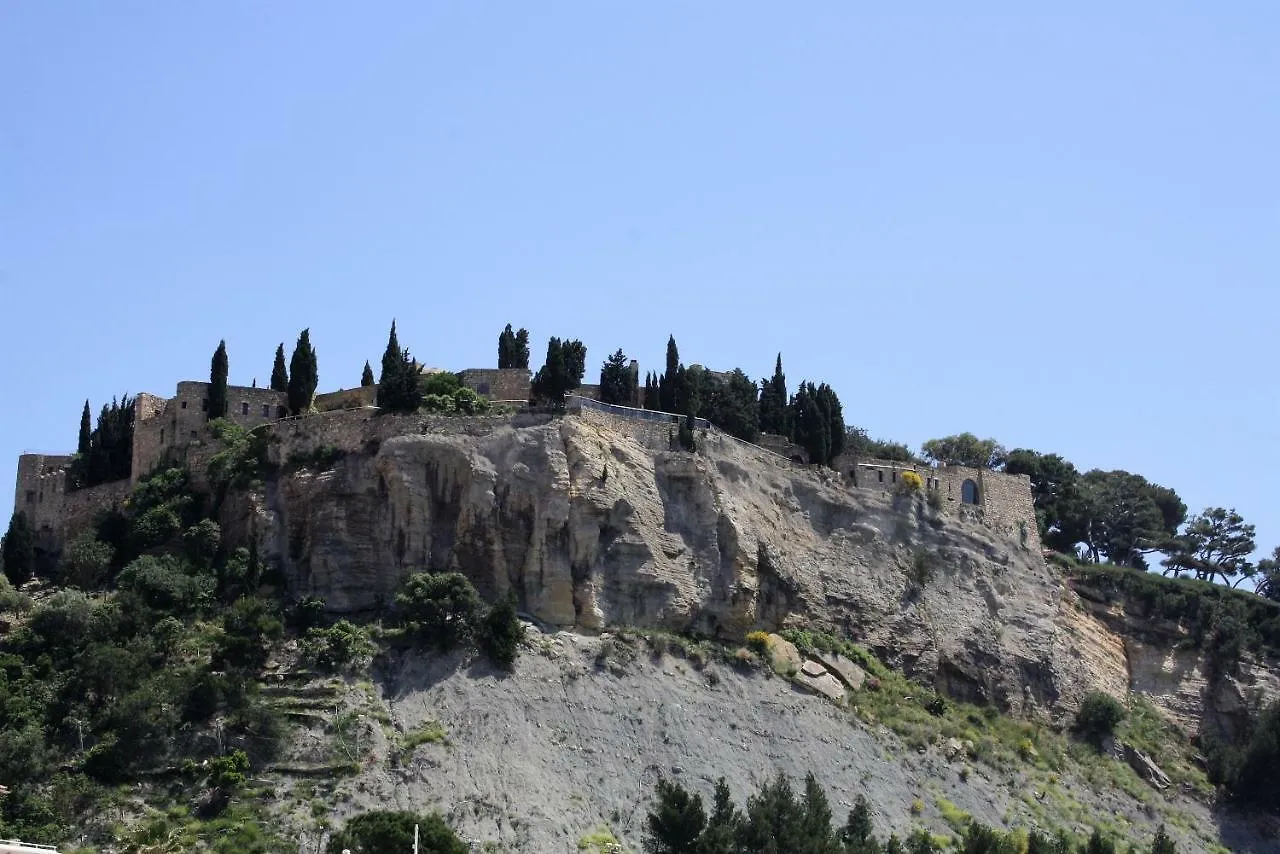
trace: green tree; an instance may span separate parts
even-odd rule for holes
[[[318,368],[316,352],[310,341],[309,329],[304,329],[300,334],[290,361],[288,387],[288,405],[292,414],[297,415],[310,408],[318,382]]]
[[[361,387],[367,387],[375,385],[375,378],[369,362],[367,360],[363,369],[360,383]]]
[[[620,348],[602,364],[600,376],[600,402],[633,407],[637,393],[637,379],[630,366],[629,360]]]
[[[702,835],[699,840],[698,854],[736,854],[736,838],[743,818],[732,801],[731,794],[725,779],[722,777],[717,780],[714,790],[712,808]]]
[[[1262,712],[1252,726],[1237,768],[1227,782],[1232,795],[1242,801],[1265,809],[1274,810],[1280,809],[1280,700],[1273,700]]]
[[[1167,545],[1185,518],[1186,508],[1173,490],[1151,483],[1141,476],[1120,470],[1111,471],[1091,470],[1081,478],[1080,518],[1072,523],[1084,532],[1084,540],[1093,561],[1098,562],[1101,556],[1116,564],[1145,569],[1144,554]]]
[[[128,478],[132,470],[132,455],[135,409],[135,399],[126,394],[119,400],[113,399],[109,406],[104,405],[98,417],[96,428],[90,434],[88,453],[79,455],[74,462],[70,474],[70,486],[77,489]]]
[[[1126,717],[1126,710],[1120,702],[1104,692],[1095,691],[1086,695],[1076,715],[1074,729],[1083,738],[1095,746],[1100,748],[1104,740],[1112,735],[1116,726]]]
[[[1165,546],[1169,556],[1163,561],[1164,573],[1180,577],[1183,572],[1191,572],[1195,578],[1211,582],[1220,577],[1223,582],[1233,587],[1254,575],[1255,569],[1249,559],[1255,549],[1255,526],[1246,523],[1234,509],[1211,507],[1187,521],[1183,532]]]
[[[739,851],[743,854],[784,854],[795,851],[804,837],[804,809],[802,804],[796,800],[790,782],[780,773],[772,783],[767,783],[754,795],[748,799],[744,820],[739,828],[738,841]]]
[[[789,412],[789,401],[786,384],[786,379],[782,366],[780,352],[777,356],[774,375],[770,380],[762,381],[759,399],[759,428],[761,432],[775,435],[788,436],[792,433],[788,422]]]
[[[656,786],[656,803],[646,820],[645,851],[649,854],[700,854],[698,843],[706,823],[706,819],[700,796],[695,793],[690,793],[677,783],[660,778]]]
[[[90,452],[92,431],[91,426],[91,413],[89,401],[86,399],[82,412],[80,424],[77,448],[77,454],[82,455],[86,455]]]
[[[1083,850],[1083,854],[1116,854],[1115,844],[1109,839],[1102,836],[1100,829],[1095,827],[1090,837]]]
[[[510,670],[519,654],[519,647],[525,637],[525,627],[518,617],[514,593],[512,592],[491,606],[479,626],[478,637],[480,647],[495,665]]]
[[[235,602],[224,615],[222,620],[223,634],[212,654],[215,667],[228,667],[249,671],[260,671],[268,659],[271,645],[283,635],[283,625],[278,616],[274,604],[255,597],[242,597]]]
[[[682,382],[683,367],[680,362],[678,347],[672,334],[667,344],[666,355],[666,370],[658,379],[658,409],[671,413],[683,412],[680,386]]]
[[[841,834],[847,854],[879,854],[880,847],[873,835],[874,827],[869,805],[864,795],[859,793]]]
[[[915,462],[915,456],[905,443],[880,439],[872,440],[864,428],[849,425],[845,427],[844,448],[850,453],[859,458],[866,458],[900,462]]]
[[[791,439],[805,450],[811,464],[826,465],[830,460],[831,441],[830,432],[830,419],[818,400],[816,388],[810,382],[802,382],[790,402],[788,419],[791,429]]]
[[[389,333],[387,346],[382,358],[382,370],[379,378],[376,402],[383,411],[393,413],[409,413],[417,411],[424,401],[424,390],[417,370],[407,350],[400,347],[394,320]]]
[[[270,389],[280,392],[287,392],[289,389],[289,375],[286,366],[283,343],[280,343],[276,352],[271,377],[270,384]]]
[[[1256,577],[1257,581],[1256,590],[1258,594],[1274,601],[1280,601],[1280,547],[1276,547],[1273,551],[1271,556],[1258,562]]]
[[[976,468],[999,469],[1005,463],[1006,451],[995,439],[980,439],[972,433],[965,432],[958,435],[929,440],[923,443],[922,452],[926,459],[945,465],[955,465]]]
[[[512,324],[508,323],[500,334],[498,340],[498,358],[497,365],[498,369],[507,369],[512,367],[512,352],[515,345],[515,334],[512,327]]]
[[[529,334],[526,329],[522,328],[516,332],[510,367],[516,369],[521,369],[528,370],[530,357]]]
[[[421,643],[443,650],[448,650],[472,640],[482,605],[478,595],[468,579],[458,572],[445,573],[416,573],[409,576],[395,598],[401,621],[407,632]]]
[[[207,416],[209,420],[225,417],[228,410],[227,387],[229,367],[225,341],[221,340],[211,360],[210,382],[209,387]]]
[[[419,854],[467,854],[468,848],[437,813],[423,815],[405,811],[374,811],[356,816],[331,838],[326,849],[327,854],[340,854],[348,850],[353,854],[391,854],[395,852],[409,852],[413,850],[415,824],[418,828]]]
[[[815,399],[822,415],[828,423],[828,449],[826,463],[830,466],[834,460],[843,453],[845,446],[846,426],[844,422],[842,406],[836,392],[828,385],[824,383],[818,386],[814,393]]]
[[[1163,824],[1158,828],[1151,845],[1150,854],[1177,854],[1177,848],[1171,837],[1167,834]]]
[[[735,369],[724,383],[715,383],[706,417],[715,425],[731,435],[748,442],[757,442],[760,433],[759,420],[758,392],[755,384],[741,369]]]
[[[552,336],[548,343],[546,362],[533,378],[531,385],[531,392],[535,400],[545,405],[563,406],[566,394],[580,386],[585,367],[586,347],[578,340],[563,340]]]
[[[97,539],[92,532],[85,531],[69,543],[60,558],[59,579],[62,584],[85,590],[94,590],[99,588],[106,580],[115,552],[112,546]]]
[[[33,579],[35,571],[35,545],[34,534],[24,512],[18,511],[12,515],[7,531],[0,546],[4,576],[15,588]]]

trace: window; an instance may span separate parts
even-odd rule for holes
[[[248,416],[249,412],[249,402],[242,402],[241,408],[242,416]]]
[[[185,410],[187,407],[187,401],[184,400],[180,402],[180,408]]]
[[[190,438],[194,440],[198,437],[198,434],[196,430],[191,430],[190,433]]]
[[[26,493],[26,502],[29,504],[34,504],[36,500],[36,493],[32,490],[28,490]]]
[[[164,443],[165,439],[165,432],[164,428],[161,428],[160,435],[160,440],[162,444]]]
[[[262,418],[270,418],[270,405],[265,403],[262,407]]]
[[[38,503],[43,503],[43,492],[40,492],[38,498]]]
[[[282,418],[286,417],[287,413],[287,408],[284,406],[277,406],[277,417]]]
[[[961,496],[963,504],[980,504],[980,494],[976,483],[971,479],[967,479],[962,483]]]
[[[883,479],[883,474],[884,474],[883,470],[877,470],[877,478],[879,483],[883,483],[884,477]]]
[[[478,394],[483,395],[490,395],[490,384],[487,382],[482,382],[478,384],[476,390]]]
[[[896,470],[891,473],[891,478],[892,482],[896,483],[897,481],[897,474]]]
[[[209,400],[205,397],[202,401],[202,411],[207,412],[208,408]]]

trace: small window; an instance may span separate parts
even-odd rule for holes
[[[877,478],[879,483],[883,483],[884,477],[883,479],[883,474],[884,474],[883,470],[877,470]]]
[[[208,410],[209,401],[206,397],[202,401],[202,411],[207,412]]]
[[[249,402],[242,402],[241,410],[242,412],[242,416],[248,416],[249,412]]]
[[[893,483],[897,483],[897,474],[896,470],[891,473],[891,479]]]
[[[38,498],[38,503],[43,503],[43,492],[40,492]]]
[[[284,406],[277,406],[277,417],[282,418],[286,417],[287,413],[287,408]]]
[[[197,439],[199,433],[195,430],[191,430],[193,431],[190,431],[190,438],[193,439]]]
[[[188,404],[187,401],[184,400],[180,402],[180,408],[185,410],[186,409]]]
[[[35,503],[36,499],[36,492],[32,490],[26,491],[26,501],[29,505]]]
[[[165,432],[164,428],[161,428],[160,435],[160,440],[162,444],[164,443],[165,439]]]
[[[487,382],[482,382],[477,385],[476,390],[478,394],[483,395],[490,395],[490,384]]]
[[[262,407],[262,418],[270,418],[270,405],[265,403]]]

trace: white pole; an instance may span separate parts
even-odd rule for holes
[[[419,825],[415,823],[414,839],[414,843],[413,854],[419,854]]]

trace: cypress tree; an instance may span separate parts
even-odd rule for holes
[[[824,383],[817,387],[816,398],[820,409],[827,422],[827,431],[829,446],[827,463],[829,464],[842,453],[845,447],[846,428],[843,417],[842,406],[834,390],[828,384]]]
[[[511,352],[511,368],[528,370],[530,357],[529,334],[526,329],[522,328],[516,332],[513,348]]]
[[[361,378],[361,387],[367,387],[375,384],[375,379],[370,365],[368,361],[366,361]]]
[[[277,349],[270,382],[270,389],[281,392],[287,392],[289,387],[289,375],[286,366],[283,344],[282,342]]]
[[[422,388],[412,361],[407,350],[399,346],[395,323],[393,319],[386,349],[382,358],[382,369],[377,392],[377,405],[382,409],[389,412],[414,412],[421,406],[423,398]]]
[[[498,341],[498,369],[507,369],[513,367],[514,351],[516,345],[515,334],[509,322],[500,334]]]
[[[789,435],[790,431],[787,421],[788,396],[786,386],[786,379],[782,367],[780,352],[777,357],[775,371],[772,379],[762,382],[759,403],[759,428],[761,432],[784,436]]]
[[[228,407],[227,392],[227,384],[229,367],[227,354],[224,340],[220,340],[219,345],[214,354],[211,361],[209,400],[207,415],[210,420],[223,417],[227,414]]]
[[[682,368],[680,362],[678,348],[673,335],[670,335],[666,351],[666,370],[659,379],[659,403],[658,408],[667,412],[679,412],[681,403],[678,387]]]
[[[309,329],[304,329],[300,334],[291,358],[289,367],[288,396],[288,404],[292,414],[297,415],[310,407],[318,382],[318,369],[316,353],[310,342]]]
[[[82,413],[80,424],[77,450],[77,454],[84,455],[90,452],[92,432],[91,427],[91,413],[89,401],[86,399]]]
[[[13,586],[18,587],[34,578],[35,560],[34,535],[24,513],[16,511],[12,516],[6,533],[0,546],[0,557],[2,557],[4,575]]]

